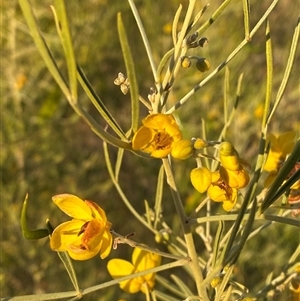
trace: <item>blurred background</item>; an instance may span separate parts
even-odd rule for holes
[[[29,241],[23,238],[20,227],[20,213],[25,194],[29,191],[28,222],[31,229],[43,228],[48,217],[54,226],[68,219],[52,202],[51,197],[56,194],[69,193],[97,202],[107,213],[115,231],[124,235],[136,231],[134,239],[165,250],[163,246],[157,246],[151,233],[141,226],[124,205],[111,182],[104,161],[102,142],[74,112],[52,78],[34,45],[17,1],[13,0],[2,0],[1,5],[2,30],[1,35],[1,207],[0,215],[1,235],[0,281],[1,297],[67,291],[73,288],[68,276],[56,253],[50,250],[48,238],[37,241]],[[90,0],[86,1],[66,1],[76,57],[96,91],[125,131],[130,127],[130,95],[124,96],[113,82],[119,72],[126,73],[116,27],[116,14],[121,11],[135,61],[140,93],[146,99],[153,79],[144,47],[127,1]],[[265,29],[263,25],[251,41],[228,66],[230,73],[230,103],[234,103],[238,77],[243,73],[242,94],[237,114],[226,138],[233,143],[243,158],[253,164],[257,153],[266,82],[265,43]],[[262,287],[269,272],[279,273],[299,242],[299,230],[283,225],[275,224],[247,243],[235,273],[237,279],[255,292]],[[224,69],[190,99],[176,114],[180,121],[185,138],[201,137],[201,119],[205,120],[208,140],[217,140],[223,125],[223,103]],[[207,57],[213,71],[244,38],[242,1],[233,0],[221,16],[204,34],[210,42],[206,48],[196,48],[189,54]],[[144,24],[157,65],[162,57],[172,46],[170,29],[174,15],[180,3],[187,9],[188,0],[135,0],[136,4]],[[154,206],[156,180],[160,165],[160,160],[145,160],[126,152],[120,179],[120,183],[127,196],[139,213],[144,214],[144,199]],[[273,47],[274,76],[273,103],[283,75],[299,10],[297,1],[281,0],[269,17]],[[299,52],[284,96],[270,127],[270,132],[279,133],[289,130],[299,130]],[[121,245],[106,260],[99,260],[98,256],[86,262],[73,262],[82,289],[111,279],[106,269],[107,260],[117,257],[130,259],[132,250],[129,246]],[[63,73],[67,73],[50,6],[54,3],[48,0],[43,1],[31,0],[32,6],[41,30]],[[201,197],[193,190],[189,180],[189,173],[196,163],[191,161],[175,162],[174,168],[179,188],[187,210],[193,210],[198,204]],[[193,67],[181,71],[170,96],[169,105],[174,104],[206,76]],[[111,287],[84,297],[83,300],[117,300],[122,297],[128,300],[141,300],[141,293],[130,296],[116,287]],[[178,220],[174,213],[173,201],[166,185],[163,201],[164,214],[169,225],[180,233]],[[272,1],[252,0],[251,5],[252,26],[257,22]],[[79,90],[79,100],[96,120],[104,127],[104,123],[82,90]],[[200,22],[204,23],[223,1],[213,0]],[[199,236],[197,246],[200,256],[207,258],[206,250]],[[199,0],[196,5],[198,11],[208,2]],[[223,211],[218,204],[212,204],[214,212]],[[147,109],[141,109],[141,119],[147,115]],[[186,277],[183,271],[174,269],[174,273]],[[110,148],[113,158],[117,150]]]

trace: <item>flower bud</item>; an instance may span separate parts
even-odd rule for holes
[[[205,192],[207,190],[211,183],[212,179],[210,170],[205,167],[199,167],[194,169],[193,169],[190,174],[190,178],[191,182],[195,189],[201,193]]]
[[[212,287],[215,288],[218,286],[221,281],[221,279],[218,275],[218,277],[214,277],[210,284],[211,284]]]
[[[186,56],[185,56],[181,58],[181,67],[187,69],[185,68],[189,68],[191,66],[191,62],[190,58],[189,58]]]
[[[197,69],[201,72],[205,72],[209,70],[210,68],[210,64],[208,60],[204,58],[199,58],[197,61],[196,65]]]
[[[206,47],[208,44],[208,39],[205,37],[201,37],[198,42],[198,45],[201,47]]]
[[[168,230],[163,229],[161,230],[160,231],[156,233],[155,237],[155,241],[158,243],[163,243],[170,240],[170,234],[166,231]]]
[[[202,149],[203,149],[208,146],[208,145],[207,141],[203,140],[205,139],[197,138],[194,143],[194,148],[199,150]]]
[[[171,154],[173,158],[181,160],[185,160],[191,156],[192,156],[193,152],[193,146],[191,141],[183,139],[184,140],[179,140],[172,148]]]
[[[228,170],[235,171],[242,169],[240,162],[240,159],[238,153],[235,149],[231,143],[227,142],[222,142],[219,147],[220,159],[222,166]]]

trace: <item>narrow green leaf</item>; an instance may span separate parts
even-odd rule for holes
[[[160,90],[159,78],[157,75],[157,73],[153,55],[148,38],[143,26],[142,22],[134,2],[133,0],[128,0],[130,6],[136,22],[138,26],[140,33],[141,37],[143,41],[148,58],[152,71],[154,79],[154,82],[157,83],[157,90]]]
[[[182,9],[182,5],[180,4],[175,14],[172,26],[172,37],[174,46],[176,45],[177,41],[178,27],[178,23]]]
[[[125,63],[127,75],[129,79],[130,84],[131,106],[132,119],[131,124],[132,129],[135,133],[138,129],[139,117],[139,97],[138,86],[135,72],[134,63],[129,45],[125,28],[122,20],[121,13],[118,13],[117,21],[119,38],[120,40],[122,51]]]
[[[147,222],[151,228],[153,227],[152,223],[152,219],[151,215],[152,216],[148,201],[145,198],[144,202],[145,208],[145,217]]]
[[[77,64],[77,75],[79,82],[87,95],[88,96],[95,107],[107,123],[112,129],[121,139],[126,140],[128,140],[127,139],[123,131],[113,116],[109,111],[105,105],[97,94],[94,90],[91,84],[79,64]]]
[[[176,283],[177,287],[178,287],[177,290],[180,289],[180,290],[185,296],[189,296],[193,295],[193,293],[185,283],[177,276],[173,274],[171,276],[172,280]]]
[[[24,17],[30,30],[31,35],[39,52],[43,59],[47,67],[55,80],[66,97],[68,99],[72,98],[68,87],[56,64],[56,63],[43,37],[40,32],[34,15],[30,4],[28,0],[19,0],[19,4],[23,12]]]
[[[250,234],[255,217],[257,206],[257,198],[254,198],[252,206],[250,210],[249,218],[248,219],[244,228],[240,239],[238,243],[238,245],[233,248],[232,249],[227,258],[225,256],[225,265],[227,264],[234,265],[238,258],[242,250],[247,239]]]
[[[161,60],[157,69],[157,73],[159,78],[163,77],[162,76],[162,73],[167,64],[168,60],[171,58],[174,53],[174,48],[171,49],[166,53],[165,54]]]
[[[232,1],[230,0],[225,0],[217,9],[212,15],[197,31],[200,34],[202,34],[205,30],[211,26],[222,13],[229,4]]]
[[[123,160],[124,150],[125,149],[119,148],[116,161],[115,168],[115,177],[117,182],[118,182],[119,174]]]
[[[161,206],[163,194],[164,175],[165,174],[164,171],[163,164],[160,168],[158,176],[156,192],[155,201],[155,207],[154,205],[155,212],[155,216],[154,229],[156,229],[159,221],[160,219],[160,215],[162,210]]]
[[[78,294],[78,292],[74,291],[71,291],[67,292],[54,293],[44,294],[40,294],[28,295],[12,297],[3,298],[3,300],[1,297],[1,301],[40,301],[53,300],[64,299],[70,297],[77,296]]]
[[[186,33],[188,34],[191,30],[196,24],[200,19],[204,13],[207,9],[210,4],[206,4],[197,14],[194,18],[192,22],[189,26]]]
[[[228,121],[229,103],[229,82],[230,72],[228,67],[226,66],[225,70],[224,85],[224,92],[223,90],[224,98],[224,124],[227,125]]]
[[[186,295],[178,289],[178,287],[173,284],[175,283],[172,283],[165,278],[160,275],[157,274],[156,276],[156,280],[162,287],[166,288],[169,292],[173,293],[178,296],[182,298],[184,298]],[[172,273],[171,277],[172,279],[174,275]]]
[[[73,266],[72,262],[67,252],[57,252],[57,253],[59,257],[63,263],[65,267],[73,285],[76,291],[78,292],[80,291],[77,278],[76,273]]]
[[[76,76],[77,72],[75,56],[73,46],[71,35],[69,27],[68,20],[66,12],[65,3],[63,0],[55,0],[55,6],[57,14],[59,28],[61,41],[63,48],[67,64],[69,80],[69,84],[72,96],[72,100],[76,102],[77,100],[77,78]]]
[[[159,300],[164,301],[180,301],[183,299],[179,299],[172,297],[169,295],[157,290],[154,290],[155,294],[159,299]]]
[[[282,216],[274,215],[264,214],[262,215],[263,219],[274,222],[281,223],[284,225],[288,225],[295,226],[300,228],[300,221],[296,219],[292,218],[287,218]]]
[[[226,272],[222,280],[222,281],[218,286],[218,288],[217,293],[215,297],[215,301],[225,300],[223,298],[223,293],[228,284],[229,280],[232,275],[234,267],[234,265],[231,265],[226,271]],[[230,288],[229,286],[228,291]],[[222,295],[222,299],[221,297]]]
[[[219,220],[219,223],[216,234],[214,238],[213,254],[212,261],[212,267],[215,267],[217,260],[219,252],[219,248],[223,231],[224,231],[224,222],[223,220]]]
[[[245,35],[245,39],[250,40],[250,4],[249,0],[243,0],[243,7],[244,19]]]
[[[270,32],[269,22],[267,19],[266,26],[266,57],[267,73],[266,94],[265,102],[264,111],[262,122],[262,129],[264,129],[266,125],[267,119],[267,115],[269,111],[271,100],[272,93],[272,89],[273,85],[272,86],[273,78],[273,63],[272,50],[272,46]]]
[[[27,209],[28,193],[27,193],[24,200],[21,213],[21,225],[23,237],[27,239],[32,240],[41,239],[46,237],[49,236],[49,233],[47,229],[43,229],[29,230],[29,229],[27,225],[27,219],[26,217]]]
[[[272,197],[272,198],[269,199],[270,204],[271,203],[275,202],[278,198],[288,191],[290,190],[291,186],[299,180],[300,180],[300,169],[297,169],[295,173],[286,180],[283,183]]]
[[[300,141],[299,138],[292,152],[284,163],[282,167],[280,169],[277,175],[277,176],[269,189],[265,197],[261,206],[261,213],[262,213],[276,201],[277,200],[273,197],[278,190],[279,188],[286,179],[288,175],[295,165],[300,159]]]

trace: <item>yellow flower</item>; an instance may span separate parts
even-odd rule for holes
[[[62,194],[52,197],[53,201],[60,209],[73,218],[71,221],[64,222],[55,228],[50,239],[50,245],[53,250],[58,251],[67,251],[71,258],[78,260],[86,260],[92,258],[100,252],[100,257],[103,259],[108,256],[111,250],[113,238],[110,232],[111,223],[107,220],[105,212],[96,203],[89,201],[84,201],[74,195],[68,194]]]
[[[143,125],[135,134],[132,141],[132,146],[134,150],[140,150],[144,152],[149,153],[156,158],[163,158],[170,154],[172,149],[173,145],[180,140],[181,140],[182,136],[181,132],[173,116],[169,114],[155,114],[149,115],[142,121]]]
[[[205,167],[199,167],[194,169],[193,169],[190,174],[190,178],[191,182],[195,189],[201,193],[205,192],[207,190],[211,183],[212,177],[210,170]]]
[[[219,172],[217,171],[212,173],[212,177],[211,184],[207,190],[209,198],[216,202],[223,202],[223,208],[225,211],[229,211],[235,206],[237,199],[237,189],[229,186],[226,183],[221,177]]]
[[[109,261],[107,267],[109,272],[114,279],[122,277],[146,270],[154,268],[160,265],[161,261],[161,256],[157,254],[148,252],[138,248],[135,248],[132,255],[132,263],[121,259],[113,259]],[[149,290],[153,288],[155,283],[155,273],[151,273],[146,275],[123,281],[119,284],[121,289],[129,293],[135,293],[141,291],[146,294]]]
[[[264,168],[264,170],[269,172],[274,171],[278,171],[278,170],[280,166],[285,160],[287,155],[291,152],[293,148],[295,143],[294,138],[295,140],[296,133],[293,131],[289,131],[291,132],[287,132],[280,135],[276,138],[273,134],[270,134],[269,138],[270,144],[270,149]]]

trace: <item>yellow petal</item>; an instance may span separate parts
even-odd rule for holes
[[[143,121],[143,125],[149,128],[157,130],[162,130],[169,124],[177,125],[175,119],[172,115],[168,114],[165,114],[160,113],[156,114],[152,114],[147,116]]]
[[[100,248],[102,241],[102,236],[105,229],[105,225],[103,225],[100,221],[96,219],[92,219],[86,226],[83,233],[82,238],[82,246],[91,251],[96,249],[100,250]]]
[[[277,138],[278,144],[281,148],[282,149],[286,146],[284,145],[288,145],[287,149],[285,150],[286,154],[290,153],[292,150],[294,143],[295,138],[296,136],[296,132],[294,131],[290,131],[282,134]]]
[[[69,245],[75,242],[81,243],[81,239],[78,235],[79,232],[82,227],[85,223],[84,221],[74,220],[72,221],[64,222],[54,229],[50,239],[50,245],[53,250],[58,251],[65,251],[67,250]]]
[[[120,259],[113,259],[108,262],[107,267],[108,270],[110,274],[114,279],[122,277],[133,274],[134,272],[134,267],[130,262]],[[141,284],[137,280],[137,278],[133,279],[132,279],[120,282],[120,288],[127,292],[131,293],[135,293],[139,291],[140,289]]]
[[[153,141],[155,134],[155,132],[147,127],[143,126],[135,133],[135,134],[132,140],[132,146],[134,150],[141,150],[147,147]]]
[[[155,158],[163,158],[167,157],[170,153],[171,151],[171,147],[170,147],[163,149],[155,150],[151,152],[151,156]]]
[[[68,215],[74,218],[79,219],[84,221],[88,221],[92,219],[92,212],[89,206],[82,200],[76,196],[75,195],[67,194],[61,194],[52,197],[53,202],[64,212]]]
[[[229,210],[230,212],[235,205],[237,200],[237,190],[235,189],[232,190],[231,199],[229,200],[224,201],[222,206],[224,210],[228,212]]]
[[[211,185],[210,185],[207,191],[209,198],[215,202],[223,202],[227,200],[226,193],[226,191],[217,186]]]
[[[95,202],[89,201],[86,200],[85,202],[88,206],[91,209],[93,218],[100,220],[105,224],[107,220],[107,218],[104,210],[97,204]]]
[[[141,271],[153,268],[159,266],[161,261],[161,256],[155,253],[148,252],[144,250],[137,248],[135,248],[132,255],[132,262],[136,270]]]
[[[120,259],[116,258],[116,259],[109,260],[108,265],[107,263],[107,268],[110,274],[114,279],[126,276],[127,275],[131,275],[134,270],[134,266],[129,262],[122,259]]]
[[[120,288],[126,292],[133,294],[136,293],[141,290],[141,287],[143,283],[143,279],[141,277],[138,277],[125,281],[120,282]]]
[[[233,188],[240,189],[246,187],[248,184],[250,179],[248,173],[243,169],[242,169],[235,171],[228,170],[221,166],[219,171],[222,178],[223,178],[227,185]]]
[[[100,255],[101,259],[103,259],[107,257],[110,254],[112,246],[113,240],[112,234],[111,234],[109,230],[106,230],[103,234],[102,238],[102,242],[101,246]]]
[[[82,249],[80,245],[70,245],[69,249],[67,250],[70,257],[75,260],[87,260],[92,258],[96,256],[99,252],[99,248],[91,249],[93,250],[88,250]]]

